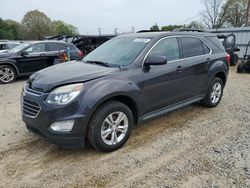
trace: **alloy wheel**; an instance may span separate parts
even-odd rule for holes
[[[9,68],[4,67],[4,69],[3,67],[0,71],[0,81],[4,83],[8,83],[12,81],[13,80],[15,76],[13,70],[12,70]]]
[[[121,142],[126,135],[128,131],[128,128],[129,124],[128,117],[122,112],[114,112],[107,116],[102,125],[101,132],[101,137],[103,141],[104,142],[108,145],[115,145]]]
[[[222,92],[222,87],[220,83],[218,82],[216,82],[213,87],[211,95],[211,102],[214,104],[218,103],[219,99],[220,100]]]

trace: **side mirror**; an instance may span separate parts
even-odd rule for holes
[[[154,55],[152,56],[148,56],[146,60],[145,61],[144,65],[147,66],[154,65],[152,66],[159,65],[163,65],[167,64],[167,58],[164,56]]]
[[[22,51],[20,55],[24,57],[28,55],[29,53],[26,51]]]

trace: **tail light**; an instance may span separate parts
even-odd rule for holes
[[[229,66],[231,62],[231,57],[228,53],[226,56],[227,57],[225,57],[228,64]]]
[[[79,57],[82,58],[84,57],[84,55],[83,51],[79,51]]]

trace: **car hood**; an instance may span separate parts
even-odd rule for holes
[[[0,52],[0,59],[3,59],[11,57],[13,54],[12,53],[4,52]]]
[[[80,82],[84,82],[95,79],[105,76],[109,75],[112,72],[120,70],[117,68],[105,67],[93,64],[89,64],[75,61],[70,61],[72,62],[63,63],[49,67],[45,69],[39,71],[33,74],[28,81],[33,89],[39,90],[43,92],[48,92],[52,90],[54,88],[58,86],[67,84]]]

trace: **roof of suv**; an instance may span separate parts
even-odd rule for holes
[[[203,32],[144,32],[140,33],[137,33],[122,35],[118,37],[140,37],[151,38],[160,37],[177,36],[181,36],[185,35],[190,36],[217,36],[216,34]]]

